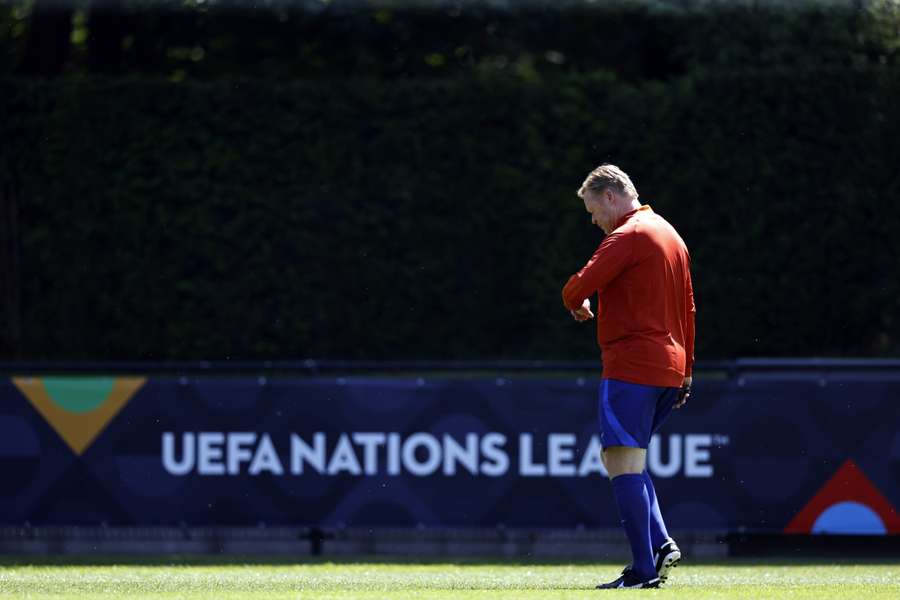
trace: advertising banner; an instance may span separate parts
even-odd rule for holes
[[[173,377],[13,377],[0,382],[0,523],[11,525],[278,525],[440,527],[617,528],[618,516],[600,456],[597,380],[517,377],[510,379]],[[697,381],[689,405],[673,414],[652,441],[647,459],[667,522],[672,529],[814,533],[900,533],[900,379],[833,374],[826,379],[785,374]]]

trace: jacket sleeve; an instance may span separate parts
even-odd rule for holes
[[[619,274],[629,266],[633,260],[633,242],[628,234],[624,232],[614,232],[606,237],[584,267],[569,278],[562,291],[563,304],[570,310],[576,310],[582,306],[584,300],[616,278]]]
[[[685,309],[686,310],[685,321],[686,330],[685,335],[685,354],[686,360],[685,377],[691,377],[694,360],[696,306],[695,305],[690,272],[688,271],[686,276],[687,278],[685,290],[686,290]]]

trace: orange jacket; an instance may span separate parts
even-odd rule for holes
[[[691,376],[694,359],[695,309],[690,271],[690,257],[684,242],[672,226],[645,204],[622,217],[612,232],[607,235],[586,265],[568,280],[562,291],[563,301],[568,310],[577,310],[594,291],[599,293],[597,312],[597,336],[603,359],[603,377],[639,384],[666,387],[681,387],[684,377]]]

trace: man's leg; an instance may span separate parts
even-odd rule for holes
[[[651,544],[656,572],[664,582],[673,568],[681,561],[681,553],[676,543],[669,536],[659,506],[652,480],[646,467],[642,474],[650,505],[650,519],[649,528]],[[608,470],[606,463],[606,453],[601,454],[604,466]],[[625,466],[626,470],[638,467],[634,464]]]
[[[646,466],[646,449],[649,443],[659,392],[658,388],[604,378],[601,382],[599,403],[601,443],[604,449],[602,457],[611,481],[620,517],[632,550],[633,563],[618,580],[599,587],[605,588],[616,587],[654,587],[659,585],[650,533],[651,505],[643,474]]]
[[[653,483],[648,471],[645,469],[642,473],[650,504],[650,534],[652,547],[656,549],[660,548],[668,539],[668,533],[661,512]]]
[[[603,459],[609,474],[621,520],[630,544],[633,558],[632,569],[640,580],[649,581],[657,577],[654,555],[654,546],[651,540],[651,503],[643,474],[646,460],[646,450],[642,448],[618,446],[604,449]]]
[[[658,499],[649,473],[645,470],[643,474],[651,504],[651,538],[654,550],[656,571],[663,582],[667,580],[671,570],[679,564],[682,556],[679,547],[669,536],[660,511]],[[658,398],[652,426],[652,433],[656,433],[671,413],[680,395],[678,388],[666,388]]]
[[[668,541],[668,532],[662,517],[654,485],[648,471],[646,469],[643,473],[651,505],[651,537],[654,549],[658,549]],[[671,414],[674,404],[678,401],[680,389],[676,388],[665,388],[659,396],[656,403],[651,430],[651,435],[657,432]]]

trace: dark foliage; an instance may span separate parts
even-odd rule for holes
[[[894,205],[900,191],[900,75],[895,68],[796,67],[698,74],[660,82],[629,83],[609,74],[463,76],[386,82],[367,79],[283,83],[259,79],[199,83],[134,80],[37,81],[7,80],[0,85],[0,191],[17,199],[20,237],[21,343],[3,352],[27,358],[425,358],[580,357],[594,353],[591,327],[573,323],[559,300],[559,288],[600,241],[574,192],[587,172],[602,160],[614,161],[632,174],[643,199],[678,227],[692,251],[699,312],[698,356],[708,358],[754,355],[895,355],[900,351],[899,212]]]
[[[307,3],[308,10],[297,10],[298,3],[252,3],[258,9],[241,11],[200,6],[190,10],[145,10],[146,4],[119,0],[94,0],[62,10],[60,0],[35,0],[31,11],[0,4],[0,72],[42,76],[123,73],[182,78],[213,79],[243,77],[290,79],[365,77],[387,79],[453,76],[473,71],[510,72],[521,76],[606,70],[627,81],[666,80],[704,69],[848,66],[899,64],[900,8],[896,3],[873,0],[860,10],[851,4],[796,10],[741,4],[710,11],[660,11],[647,2],[580,6],[570,1],[564,9],[526,3],[521,10],[497,10],[467,2],[464,10],[452,3],[432,3],[433,9],[372,7],[360,2]]]

